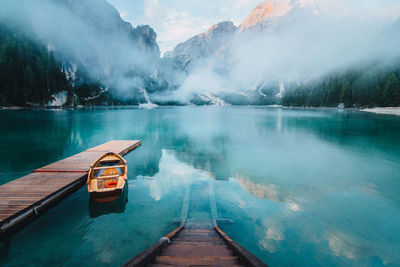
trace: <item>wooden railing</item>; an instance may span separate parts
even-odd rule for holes
[[[124,264],[123,267],[141,267],[151,263],[154,259],[169,243],[184,227],[185,226],[181,225],[175,229],[166,236],[162,238],[154,244],[146,249],[136,256]]]
[[[214,228],[221,237],[232,251],[237,255],[242,262],[246,264],[246,266],[251,266],[268,267],[268,266],[254,255],[247,250],[241,246],[236,242],[230,238],[216,225],[214,225]]]

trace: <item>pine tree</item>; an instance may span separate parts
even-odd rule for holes
[[[341,82],[341,90],[340,101],[346,105],[344,106],[350,106],[351,104],[351,100],[352,92],[349,81],[345,78],[343,78],[343,80]]]
[[[398,78],[392,73],[393,74],[389,75],[388,79],[386,82],[383,93],[384,103],[386,105],[399,105],[400,103],[400,82]]]

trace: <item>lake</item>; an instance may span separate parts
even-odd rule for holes
[[[189,218],[209,219],[208,184],[214,185],[219,218],[233,219],[233,223],[219,225],[229,236],[271,266],[400,266],[400,117],[372,114],[349,110],[323,109],[296,109],[257,107],[164,107],[147,110],[131,108],[64,110],[0,110],[0,185],[22,176],[37,168],[113,139],[140,139],[143,145],[125,156],[128,163],[128,184],[124,195],[114,204],[100,206],[90,202],[86,187],[81,188],[20,231],[0,243],[0,265],[11,266],[18,265],[117,266],[127,261],[176,227],[172,220],[180,215],[186,187],[191,184],[192,190]]]

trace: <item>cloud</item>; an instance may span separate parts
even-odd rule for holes
[[[160,15],[159,8],[159,4],[158,0],[144,0],[143,6],[144,8],[144,14],[147,19],[152,20],[156,19],[156,17]]]
[[[351,1],[345,0],[299,0],[303,6],[312,6],[327,15],[333,15],[342,17],[349,16],[363,18],[374,17],[385,18],[389,18],[393,20],[397,19],[400,15],[400,3],[396,0],[355,0]]]
[[[210,24],[204,24],[204,21],[200,20],[197,18],[189,16],[189,14],[185,12],[181,12],[171,11],[160,24],[159,28],[163,30],[159,34],[158,42],[163,52],[173,50],[177,43],[177,42],[186,40],[195,35],[199,33],[203,32],[207,30]]]

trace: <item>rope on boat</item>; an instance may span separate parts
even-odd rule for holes
[[[171,242],[170,239],[166,237],[161,237],[163,238],[159,239],[163,241],[166,240],[168,245],[172,243]]]

